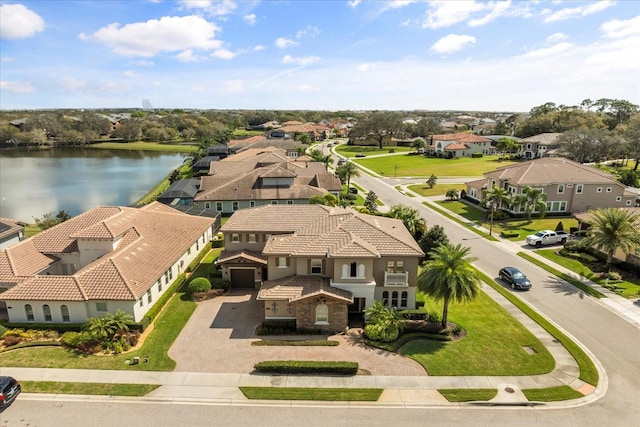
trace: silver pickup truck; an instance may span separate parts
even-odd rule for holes
[[[540,247],[544,245],[564,244],[568,239],[569,241],[570,234],[563,231],[542,230],[532,235],[526,236],[526,243],[531,246]]]

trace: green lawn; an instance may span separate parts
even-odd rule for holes
[[[432,173],[438,177],[465,176],[480,176],[499,167],[506,166],[517,163],[510,160],[500,159],[496,156],[486,156],[482,158],[466,158],[451,159],[429,158],[422,156],[389,156],[374,158],[353,159],[355,162],[381,175],[390,177],[399,176],[420,176],[429,177]]]
[[[24,237],[30,237],[37,234],[42,231],[38,225],[34,224],[28,224],[25,226],[24,233]]]
[[[610,282],[605,279],[599,277],[593,272],[589,266],[583,263],[579,259],[573,258],[569,258],[561,255],[557,250],[550,249],[546,250],[538,250],[536,253],[600,285],[609,289],[626,298],[637,298],[640,294],[640,284],[625,280],[618,282]]]
[[[451,304],[449,310],[449,320],[462,326],[467,332],[467,337],[458,341],[442,341],[420,340],[411,341],[400,348],[400,353],[413,359],[422,364],[430,375],[446,376],[473,375],[531,375],[548,373],[553,370],[555,363],[550,353],[538,339],[518,322],[505,310],[482,291],[476,300],[468,304]],[[420,293],[418,299],[425,300],[425,310],[442,312],[442,303],[437,303]],[[530,354],[525,350],[525,346],[534,350],[536,354]]]
[[[390,154],[390,151],[397,153],[404,152],[408,152],[412,149],[409,147],[385,147],[381,149],[377,146],[350,146],[346,144],[341,144],[334,149],[340,156],[350,158],[355,157],[356,154],[361,153],[367,155],[367,156],[372,155]]]
[[[248,399],[273,400],[302,400],[325,401],[377,401],[382,393],[384,389],[374,388],[318,388],[280,387],[240,387],[240,389]]]
[[[523,389],[522,391],[529,401],[542,401],[546,402],[555,401],[561,401],[575,399],[585,396],[583,394],[567,385],[562,386],[537,389]]]
[[[26,393],[51,394],[66,394],[89,395],[104,395],[127,396],[144,396],[159,387],[159,385],[145,384],[120,384],[98,383],[81,383],[63,382],[41,381],[37,382],[33,381],[20,381],[22,387],[22,391]]]
[[[190,153],[198,150],[197,145],[187,145],[163,143],[147,142],[104,142],[89,145],[92,148],[102,149],[121,150],[157,151],[180,153]]]
[[[567,217],[553,217],[537,218],[533,217],[531,221],[524,219],[519,219],[497,220],[493,222],[493,233],[498,235],[502,232],[517,234],[517,237],[511,237],[508,239],[513,241],[525,240],[526,236],[541,230],[549,229],[554,230],[561,221],[564,229],[568,230],[572,227],[578,227],[578,223],[575,218]],[[438,201],[437,203],[450,211],[459,215],[470,221],[487,229],[491,226],[487,216],[487,212],[477,207],[461,201]]]
[[[408,189],[424,197],[437,196],[441,195],[444,196],[447,192],[449,190],[453,189],[459,192],[462,190],[466,190],[466,184],[436,184],[433,188],[429,188],[427,184],[421,184],[419,185],[414,185],[408,186]]]
[[[497,394],[497,389],[439,389],[438,392],[444,396],[449,402],[457,402],[480,401],[487,401],[493,399]]]
[[[491,241],[500,241],[492,235],[491,235],[475,226],[473,222],[460,220],[458,216],[452,215],[449,210],[444,209],[432,204],[425,202],[421,203],[428,208],[435,211],[457,223],[478,235]],[[459,203],[457,202],[450,202],[453,203]]]
[[[172,170],[168,175],[153,188],[144,196],[134,204],[137,205],[144,205],[152,202],[156,200],[158,196],[168,189],[171,184],[169,178],[173,172]],[[192,177],[192,170],[190,166],[186,165],[182,165],[179,169],[180,177],[178,178],[183,179]]]

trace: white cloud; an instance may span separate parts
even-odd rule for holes
[[[162,52],[168,52],[181,51],[189,49],[202,49],[206,50],[220,48],[221,42],[215,39],[215,32],[219,30],[217,26],[198,16],[186,16],[182,17],[167,17],[121,26],[116,22],[100,29],[90,37],[84,34],[80,35],[81,39],[87,40],[91,38],[110,47],[114,53],[121,55],[150,57]]]
[[[294,64],[302,66],[308,65],[312,63],[314,63],[320,60],[320,58],[316,56],[298,57],[292,57],[291,55],[287,55],[282,58],[282,63],[285,64]]]
[[[23,5],[19,4],[5,4],[0,7],[0,38],[5,39],[17,39],[30,37],[39,32],[44,30],[44,20],[37,14]]]
[[[230,14],[237,9],[237,5],[235,1],[227,0],[181,0],[181,9],[192,10],[198,10],[212,16],[222,16]]]
[[[129,77],[140,77],[140,74],[133,70],[128,70],[123,72],[124,76]]]
[[[422,26],[424,28],[436,29],[450,26],[466,20],[472,12],[483,10],[483,5],[477,3],[473,0],[465,0],[463,1],[436,1],[430,2],[431,9],[428,11]]]
[[[447,54],[455,52],[460,50],[468,46],[475,44],[476,38],[472,36],[466,35],[450,34],[446,36],[441,38],[435,43],[431,46],[431,50],[437,53],[443,54]]]
[[[7,91],[16,94],[22,94],[31,93],[35,91],[35,87],[31,83],[22,81],[10,81],[0,80],[0,90]]]
[[[527,58],[536,58],[552,56],[564,51],[565,51],[573,46],[571,43],[566,42],[562,42],[550,47],[529,51],[520,57]]]
[[[153,63],[155,62],[144,59],[140,60],[134,61],[131,63],[138,66],[151,67],[155,64]]]
[[[0,62],[5,63],[16,61],[14,57],[8,57],[2,56],[4,57],[0,57]]]
[[[473,19],[468,22],[469,26],[473,27],[478,26],[484,25],[492,21],[497,18],[505,15],[510,10],[511,6],[511,1],[504,1],[491,2],[486,6],[490,8],[490,10],[484,17],[477,19]]]
[[[65,77],[56,82],[57,86],[68,92],[75,92],[86,87],[87,87],[87,81],[81,80],[71,77]]]
[[[239,80],[230,80],[224,82],[223,86],[226,93],[240,93],[245,91],[244,87],[241,81]]]
[[[311,85],[307,84],[301,84],[295,87],[296,91],[305,93],[318,92],[320,91],[320,89]]]
[[[546,40],[550,42],[556,42],[567,39],[567,38],[566,34],[560,32],[552,34],[553,35],[548,36]]]
[[[586,16],[600,12],[614,5],[616,3],[611,0],[603,0],[593,3],[583,3],[579,6],[561,9],[554,12],[547,10],[543,11],[549,15],[544,20],[545,23],[553,22]]]
[[[603,23],[600,28],[603,32],[605,37],[612,38],[616,38],[636,35],[640,35],[640,15],[633,18],[626,20],[613,20]]]
[[[283,37],[279,37],[275,42],[275,44],[278,48],[283,49],[293,46],[295,46],[299,44],[299,43],[287,38]]]
[[[367,72],[373,69],[374,65],[370,63],[362,63],[357,66],[356,69],[361,72]]]
[[[361,0],[349,0],[348,3],[348,5],[352,8],[354,8],[358,6],[361,2]]]
[[[315,26],[308,26],[303,30],[299,30],[296,34],[296,39],[300,39],[306,36],[313,38],[320,34],[320,30]]]
[[[203,60],[204,58],[194,53],[195,52],[191,49],[187,49],[183,51],[176,55],[176,59],[177,59],[182,62],[195,62]]]
[[[253,47],[253,51],[261,51],[266,49],[266,47],[262,45],[258,44],[260,45],[257,45]]]
[[[232,59],[239,54],[230,51],[226,49],[219,49],[214,51],[211,55],[212,57],[220,59],[228,60]]]
[[[254,14],[248,14],[243,17],[244,21],[250,25],[252,25],[252,26],[256,24],[256,15]]]

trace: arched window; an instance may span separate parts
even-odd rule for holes
[[[382,295],[383,303],[385,307],[388,306],[389,302],[389,292],[387,291],[383,291]]]
[[[316,324],[328,324],[329,321],[328,316],[328,306],[325,304],[320,304],[316,306]]]
[[[50,306],[45,304],[42,308],[43,310],[44,318],[45,322],[51,322],[52,320],[52,318]]]
[[[398,293],[397,291],[393,291],[392,293],[391,302],[392,307],[398,307]]]
[[[408,293],[407,291],[403,291],[401,294],[401,301],[400,306],[404,308],[408,307],[407,306],[408,300]]]
[[[34,317],[33,310],[32,306],[30,304],[26,304],[25,307],[25,312],[27,321],[34,321]]]
[[[69,311],[68,307],[65,305],[61,305],[60,309],[61,311],[62,321],[65,322],[70,322],[70,318]]]

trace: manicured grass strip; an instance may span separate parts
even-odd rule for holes
[[[423,201],[423,205],[454,221],[459,224],[463,226],[469,230],[491,241],[498,241],[500,240],[491,235],[486,234],[484,231],[480,230],[475,227],[468,224],[468,222],[464,222],[455,217],[445,210],[433,205]]]
[[[529,401],[541,401],[545,402],[569,400],[584,397],[582,393],[566,385],[561,386],[537,389],[523,389],[522,391]]]
[[[447,191],[453,189],[459,192],[462,190],[466,190],[466,184],[436,184],[433,188],[429,188],[427,184],[418,184],[414,185],[408,186],[408,189],[416,193],[421,196],[425,197],[434,196],[445,195]]]
[[[448,341],[452,341],[451,337],[447,335],[443,335],[423,333],[410,333],[401,335],[396,341],[390,342],[375,341],[365,338],[365,344],[369,346],[393,352],[397,352],[402,346],[411,341],[415,340],[419,340]]]
[[[36,224],[28,224],[25,226],[24,233],[24,237],[30,237],[37,234],[43,230]]]
[[[586,353],[572,340],[539,314],[501,285],[478,270],[479,277],[521,310],[525,314],[537,323],[561,343],[569,352],[577,362],[580,370],[580,379],[594,386],[597,386],[599,378],[596,366]]]
[[[21,381],[22,391],[26,393],[55,394],[101,395],[124,396],[144,396],[161,386],[150,384],[117,384],[95,383],[56,382],[50,381]]]
[[[169,179],[173,172],[172,170],[168,175],[153,188],[144,196],[133,205],[144,205],[152,202],[156,200],[158,196],[168,189],[171,184]],[[187,165],[182,165],[179,169],[181,179],[190,178],[192,174],[190,167]]]
[[[600,292],[584,284],[579,280],[574,278],[567,274],[562,272],[527,254],[522,252],[518,252],[517,255],[542,268],[552,274],[562,279],[586,293],[594,297],[599,298],[606,298],[606,296]],[[545,256],[542,252],[540,255]]]
[[[326,401],[377,401],[382,393],[384,389],[370,388],[350,388],[346,389],[340,388],[302,388],[260,387],[238,387],[248,399],[273,400],[303,400]]]
[[[340,342],[331,340],[262,340],[260,341],[254,341],[250,344],[253,346],[338,346]]]
[[[439,389],[438,392],[444,396],[449,402],[458,402],[481,401],[487,401],[493,399],[497,394],[497,389]]]
[[[457,176],[476,176],[481,177],[486,173],[494,170],[497,168],[518,163],[510,160],[500,159],[496,156],[486,156],[482,158],[461,158],[447,159],[431,158],[423,156],[409,155],[395,155],[372,158],[354,158],[353,161],[381,175],[391,177],[404,177],[406,176],[417,177],[423,176],[428,177],[434,173],[438,178]]]
[[[356,375],[359,367],[358,362],[334,361],[309,361],[303,360],[297,361],[266,361],[257,363],[254,367],[255,371],[266,373],[289,374],[312,374]]]
[[[89,145],[90,148],[118,150],[130,150],[151,151],[155,151],[179,153],[190,153],[198,150],[198,145],[165,144],[161,143],[145,142],[104,142]]]

